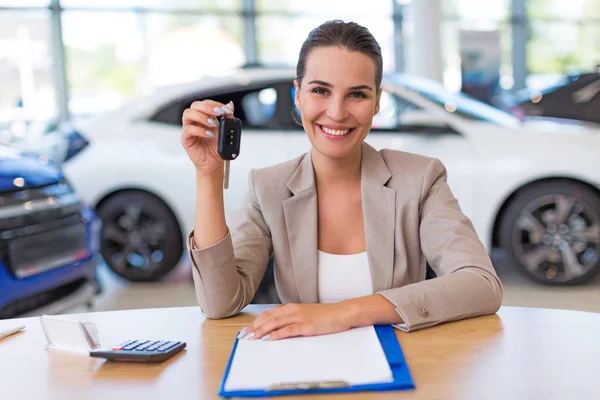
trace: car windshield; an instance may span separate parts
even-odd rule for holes
[[[460,115],[470,119],[489,122],[500,126],[512,128],[518,127],[521,123],[519,119],[510,114],[483,103],[463,93],[456,94],[449,91],[442,85],[434,81],[412,76],[411,77],[395,74],[391,74],[387,76],[393,84],[399,85],[407,89],[417,93],[440,106],[448,112]]]

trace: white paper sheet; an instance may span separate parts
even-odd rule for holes
[[[263,390],[276,383],[284,383],[326,381],[345,381],[352,385],[383,383],[393,381],[393,375],[373,326],[368,326],[334,334],[310,337],[291,338],[277,341],[239,340],[225,386],[225,391],[248,390]]]

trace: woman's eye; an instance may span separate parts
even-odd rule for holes
[[[327,90],[323,88],[319,87],[314,87],[316,88],[312,89],[312,92],[318,94],[327,94]]]
[[[366,98],[367,96],[362,92],[351,92],[350,95],[350,97],[355,98]]]

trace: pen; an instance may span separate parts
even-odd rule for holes
[[[27,327],[23,326],[19,326],[19,327],[14,328],[3,331],[0,331],[0,340],[5,338],[9,336],[19,332],[25,329]]]

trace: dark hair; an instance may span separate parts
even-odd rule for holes
[[[382,80],[383,64],[380,46],[368,29],[354,22],[345,22],[341,20],[332,20],[324,23],[311,31],[301,48],[297,65],[296,72],[298,84],[300,85],[305,72],[306,59],[312,50],[319,47],[341,47],[351,52],[356,51],[369,56],[374,61],[376,69],[376,74],[375,78],[377,91],[380,88]]]

